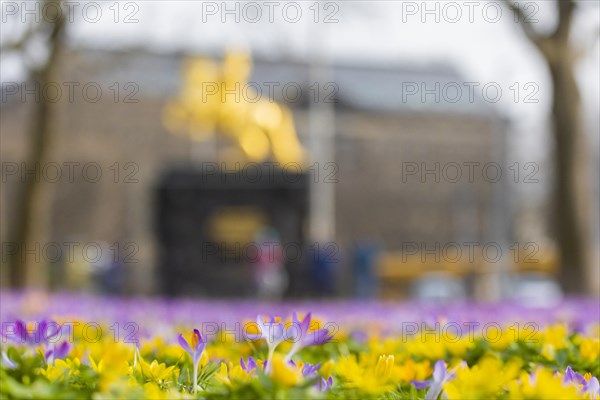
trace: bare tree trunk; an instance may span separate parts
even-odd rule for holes
[[[590,240],[589,236],[590,232],[588,219],[591,203],[586,189],[590,183],[589,176],[589,156],[585,142],[585,136],[581,114],[580,95],[574,72],[577,52],[574,45],[570,42],[570,32],[576,4],[574,0],[557,0],[558,21],[555,29],[550,34],[542,34],[536,31],[520,7],[510,0],[505,0],[506,5],[513,11],[520,21],[524,32],[528,38],[538,49],[546,62],[551,76],[553,87],[552,118],[555,144],[554,155],[554,187],[555,227],[557,234],[560,259],[560,268],[559,277],[564,289],[568,293],[584,293],[588,288],[588,255]]]
[[[585,194],[585,183],[581,182],[587,176],[586,165],[586,149],[583,144],[584,138],[580,114],[580,100],[578,88],[573,73],[572,61],[566,58],[567,54],[556,61],[549,63],[554,89],[552,110],[553,118],[555,145],[555,208],[557,236],[560,247],[561,266],[560,271],[560,280],[566,292],[573,293],[582,293],[586,287],[586,261],[585,252],[587,239],[585,217],[587,205],[583,201]]]
[[[46,243],[51,207],[52,185],[48,183],[40,176],[44,163],[48,161],[50,143],[53,131],[53,109],[57,105],[48,101],[45,95],[44,87],[55,75],[57,60],[61,45],[65,21],[61,15],[51,22],[44,22],[50,26],[49,49],[49,56],[44,66],[32,74],[33,80],[40,90],[39,101],[33,104],[29,139],[31,139],[29,159],[26,165],[29,172],[39,166],[39,172],[26,174],[25,179],[20,186],[14,204],[12,226],[11,245],[16,246],[16,251],[10,252],[8,260],[12,287],[20,288],[31,286],[44,286],[47,279],[47,261],[41,256],[41,250]]]

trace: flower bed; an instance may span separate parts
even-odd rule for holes
[[[515,304],[481,305],[469,304],[437,305],[343,302],[305,302],[270,304],[242,301],[217,301],[122,299],[67,295],[36,296],[5,292],[0,295],[2,315],[2,351],[0,398],[244,398],[303,399],[307,398],[466,399],[518,398],[522,399],[599,398],[600,352],[600,307],[595,300],[569,300],[558,306],[540,309]]]

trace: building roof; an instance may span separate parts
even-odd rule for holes
[[[493,103],[482,98],[482,85],[470,89],[465,80],[451,65],[352,65],[347,63],[334,65],[326,69],[328,77],[318,88],[338,107],[385,113],[402,112],[438,112],[494,116],[498,115]],[[128,82],[135,82],[139,88],[138,98],[149,97],[169,97],[177,95],[181,84],[181,71],[186,55],[179,53],[156,53],[145,50],[118,50],[79,49],[68,52],[68,64],[76,79],[98,82],[104,87],[109,87],[117,81],[123,86]],[[273,90],[275,100],[288,103],[292,107],[306,107],[315,96],[314,85],[315,79],[311,77],[311,65],[304,61],[255,59],[250,80],[253,86],[262,88],[264,97],[269,97],[269,85],[280,84]],[[296,99],[296,90],[289,88],[293,101],[281,94],[286,86],[301,86],[302,94]]]

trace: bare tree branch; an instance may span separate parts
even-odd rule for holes
[[[23,50],[23,49],[31,39],[35,33],[39,32],[40,28],[43,24],[33,24],[27,27],[25,32],[18,40],[0,45],[0,51],[4,54],[8,52],[18,52]]]
[[[558,14],[558,22],[557,26],[555,30],[551,36],[555,41],[565,44],[568,40],[573,18],[574,11],[576,6],[574,0],[557,0]]]
[[[518,3],[516,3],[510,0],[502,0],[505,5],[512,11],[517,18],[521,27],[526,35],[530,40],[533,43],[539,48],[543,45],[541,43],[545,41],[546,37],[535,30],[533,24]]]

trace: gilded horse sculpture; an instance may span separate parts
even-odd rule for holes
[[[245,162],[262,162],[270,159],[283,164],[293,163],[304,164],[306,155],[295,131],[292,113],[285,105],[280,104],[269,98],[262,98],[253,85],[247,84],[252,66],[250,57],[243,53],[228,53],[221,65],[205,58],[193,58],[186,61],[183,74],[183,85],[178,97],[168,102],[163,113],[164,125],[173,133],[185,134],[196,140],[206,140],[221,135],[231,140],[241,153]]]

